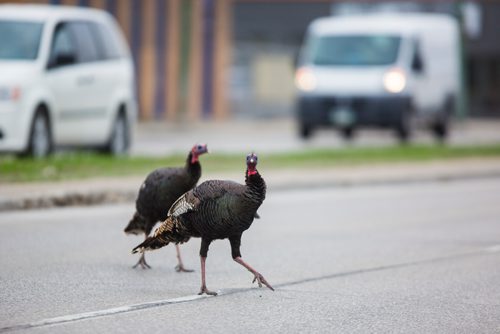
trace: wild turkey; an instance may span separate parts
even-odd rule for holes
[[[131,253],[142,252],[157,249],[167,245],[172,242],[176,244],[185,242],[192,237],[201,237],[200,255],[201,265],[201,288],[199,294],[217,295],[216,293],[208,290],[206,286],[205,275],[205,263],[210,243],[216,239],[229,239],[231,246],[232,255],[233,259],[254,274],[253,282],[257,281],[260,288],[263,284],[274,291],[272,287],[259,272],[254,269],[241,258],[240,245],[242,233],[249,228],[253,221],[257,210],[265,199],[266,185],[264,180],[256,169],[258,158],[254,153],[247,155],[247,167],[245,181],[245,186],[231,181],[212,180],[204,182],[183,195],[173,204],[168,213],[168,217],[156,230],[153,236],[147,238],[144,242],[133,249]]]
[[[168,210],[175,201],[183,194],[194,187],[197,183],[201,175],[201,166],[199,162],[199,156],[208,152],[207,144],[198,144],[193,147],[189,153],[184,167],[172,168],[159,168],[150,173],[140,188],[136,202],[136,211],[124,231],[128,234],[136,234],[144,233],[147,238],[155,224],[159,221],[163,221],[167,218]],[[176,245],[178,264],[175,269],[179,272],[193,271],[184,268],[180,253],[179,246]],[[145,262],[145,257],[143,253],[134,268],[140,265],[143,268],[152,268]]]

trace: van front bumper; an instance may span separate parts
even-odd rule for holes
[[[401,118],[402,113],[408,110],[410,105],[410,98],[406,96],[359,97],[307,96],[298,97],[297,106],[297,116],[300,124],[307,127],[328,126],[344,127],[351,126],[355,127],[360,126],[389,127],[393,127],[397,125]]]

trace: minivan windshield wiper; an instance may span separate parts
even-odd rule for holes
[[[0,19],[0,60],[33,60],[37,58],[41,37],[43,25],[42,23],[26,21],[20,21],[4,20]]]
[[[312,64],[319,65],[358,66],[377,66],[393,64],[397,60],[400,42],[400,37],[387,35],[332,35],[328,36],[314,37],[311,41],[311,51],[309,56]]]

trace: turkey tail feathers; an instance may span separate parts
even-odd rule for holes
[[[146,224],[147,225],[144,219],[136,212],[135,212],[132,218],[127,226],[125,227],[124,232],[127,234],[135,234],[146,233]],[[148,234],[150,232],[148,231],[147,231]]]
[[[139,252],[141,252],[158,249],[164,246],[168,245],[169,242],[159,238],[152,236],[154,237],[149,237],[143,242],[139,245],[135,247],[132,251],[133,254]]]
[[[168,212],[168,217],[173,216],[179,216],[187,212],[194,210],[197,203],[196,199],[192,194],[191,192],[186,192],[174,202]]]
[[[133,249],[131,253],[143,252],[149,250],[154,250],[162,247],[167,245],[171,242],[178,243],[183,243],[189,240],[189,238],[180,233],[177,225],[178,223],[176,217],[168,217],[155,231],[153,235],[149,237],[142,243]]]

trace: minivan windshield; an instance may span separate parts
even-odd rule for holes
[[[25,21],[18,21],[4,20],[0,19],[0,60],[32,60],[37,59],[43,25],[42,23]]]
[[[312,37],[310,48],[309,61],[316,65],[360,66],[376,66],[393,64],[397,58],[401,38],[397,36],[385,35],[330,35],[326,36]]]

